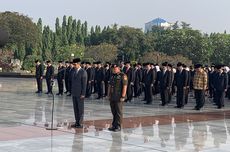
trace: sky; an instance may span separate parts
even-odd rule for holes
[[[62,19],[63,15],[70,16],[78,20],[87,21],[89,26],[99,25],[104,26],[111,25],[116,23],[120,26],[127,25],[132,27],[141,28],[144,30],[144,24],[158,17],[162,18],[171,23],[175,23],[177,21],[184,21],[187,23],[191,24],[191,27],[205,33],[218,32],[222,33],[226,30],[230,34],[230,0],[0,0],[0,12],[9,11],[19,12],[30,17],[35,23],[41,17],[44,25],[48,25],[52,28],[54,28],[56,16]]]

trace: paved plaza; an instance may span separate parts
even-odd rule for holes
[[[36,88],[36,83],[34,79],[12,78],[0,78],[0,152],[79,152],[83,151],[90,152],[118,152],[122,151],[127,152],[172,152],[176,151],[187,152],[196,152],[200,151],[209,152],[229,152],[230,144],[230,102],[226,99],[224,108],[220,110],[215,107],[207,97],[205,107],[199,111],[192,110],[195,104],[193,97],[190,97],[188,105],[183,109],[175,109],[175,96],[171,104],[165,107],[160,106],[160,100],[159,96],[154,97],[154,103],[151,105],[144,105],[141,98],[132,100],[132,103],[124,103],[124,110],[123,128],[121,132],[116,133],[106,130],[110,127],[112,116],[110,110],[109,102],[107,99],[99,100],[95,100],[94,97],[85,100],[84,129],[74,129],[69,127],[74,121],[74,117],[71,97],[63,96],[55,96],[54,101],[54,125],[59,130],[51,131],[45,129],[51,126],[51,119],[52,95],[40,94],[35,94]],[[57,87],[56,85],[53,92],[57,93]],[[44,83],[43,92],[47,91]]]

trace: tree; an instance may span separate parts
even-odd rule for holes
[[[31,19],[28,17],[15,12],[14,13],[10,12],[2,12],[4,13],[0,13],[0,27],[6,29],[9,34],[10,35],[8,44],[6,45],[6,49],[9,50],[13,50],[14,52],[14,56],[16,59],[20,59],[22,62],[25,57],[26,53],[31,54],[32,54],[37,47],[38,46],[39,38],[39,32],[37,27],[35,23],[33,23]],[[30,51],[32,52],[27,52]],[[29,50],[28,48],[29,46]]]
[[[75,58],[76,57],[82,58],[84,55],[85,47],[82,45],[78,45],[74,44],[72,45],[64,46],[59,49],[57,54],[54,58],[54,61],[65,60],[70,60],[68,61],[72,60],[72,58],[71,54],[74,54]]]
[[[84,55],[84,58],[87,59],[92,59],[94,61],[110,62],[114,62],[116,59],[118,54],[118,50],[116,46],[109,44],[104,43],[99,45],[93,46],[89,46],[91,47],[86,48]]]
[[[63,18],[62,27],[62,37],[61,42],[62,40],[62,46],[64,46],[68,45],[68,41],[67,32],[67,28],[66,17],[64,14]]]
[[[181,25],[182,29],[191,29],[190,24],[187,23],[183,21],[182,20]]]
[[[37,48],[38,50],[36,54],[40,56],[42,55],[42,31],[43,29],[42,20],[40,17],[37,23],[38,33],[38,47]]]
[[[178,21],[176,21],[172,26],[173,31],[174,30],[179,29]]]

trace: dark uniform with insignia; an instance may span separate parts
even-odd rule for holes
[[[113,118],[112,127],[108,129],[112,131],[120,131],[121,126],[122,122],[122,118],[123,114],[122,109],[123,109],[122,104],[123,106],[123,101],[121,101],[122,97],[124,99],[122,96],[123,87],[128,85],[128,79],[126,75],[124,73],[120,72],[121,73],[113,74],[112,76],[109,83],[110,87],[109,92],[109,96],[111,111],[113,115]]]

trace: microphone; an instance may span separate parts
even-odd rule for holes
[[[8,41],[9,39],[9,35],[7,31],[1,28],[0,29],[0,48],[4,47]]]

